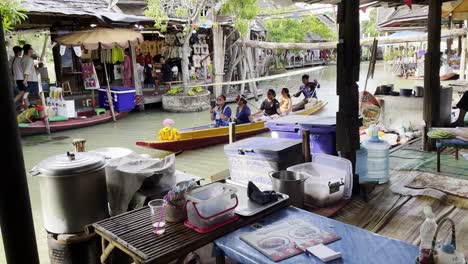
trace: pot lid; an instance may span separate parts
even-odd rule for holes
[[[102,155],[97,153],[83,152],[74,153],[66,152],[68,153],[50,157],[40,162],[36,167],[36,171],[43,176],[61,176],[77,174],[88,172],[100,168],[106,164],[105,157]]]

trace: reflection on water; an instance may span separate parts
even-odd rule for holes
[[[126,118],[115,123],[111,123],[80,129],[54,133],[52,139],[45,135],[32,136],[22,139],[24,157],[26,170],[30,170],[35,164],[49,156],[64,153],[73,149],[71,142],[73,138],[83,138],[87,140],[86,145],[87,149],[116,146],[129,148],[139,153],[146,153],[156,157],[167,155],[165,152],[139,147],[134,144],[138,140],[146,140],[155,139],[157,132],[162,126],[163,119],[172,118],[175,122],[175,127],[180,129],[209,124],[210,120],[208,111],[193,113],[171,113],[163,112],[160,106],[153,106],[143,113],[133,112]],[[228,168],[228,163],[223,151],[223,146],[214,146],[196,151],[187,151],[178,156],[176,164],[177,169],[203,177],[208,177]],[[338,104],[335,87],[336,81],[336,65],[329,65],[318,71],[313,71],[309,73],[311,79],[316,79],[320,82],[321,86],[317,93],[318,97],[329,102],[326,108],[318,114],[323,115],[332,115],[336,113]],[[42,220],[40,204],[39,188],[37,180],[28,175],[28,183],[29,187],[41,263],[48,263],[46,235],[42,226]],[[368,81],[368,90],[374,91],[376,86],[383,84],[394,83],[396,89],[403,88],[410,88],[417,85],[422,85],[422,81],[414,80],[404,80],[393,76],[382,63],[377,63],[374,78]],[[288,87],[292,94],[297,90],[301,83],[301,75],[260,83],[263,88],[273,88],[279,93],[282,87]],[[362,91],[367,73],[367,64],[362,64],[359,85]],[[0,264],[5,258],[0,239]],[[258,106],[261,102],[250,101]],[[301,98],[294,98],[295,101]]]

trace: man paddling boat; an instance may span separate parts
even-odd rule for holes
[[[294,97],[298,97],[302,94],[304,95],[304,99],[300,102],[294,105],[292,110],[293,112],[297,111],[302,110],[306,107],[305,106],[310,98],[317,98],[316,93],[316,89],[320,88],[320,85],[316,79],[312,82],[309,81],[309,75],[303,75],[302,78],[303,85],[300,86],[299,90],[295,95],[294,93]]]

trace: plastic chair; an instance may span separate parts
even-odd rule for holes
[[[103,108],[95,108],[96,115],[99,115],[107,113],[105,112],[107,111]]]
[[[71,87],[68,81],[66,81],[62,83],[63,95],[67,94],[67,93],[71,95],[73,94],[71,88]]]

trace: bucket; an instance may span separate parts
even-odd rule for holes
[[[270,172],[270,177],[272,182],[272,186],[274,191],[288,195],[291,201],[292,205],[297,207],[302,208],[304,203],[304,181],[308,178],[306,178],[301,174],[291,171],[282,170],[277,172]]]

